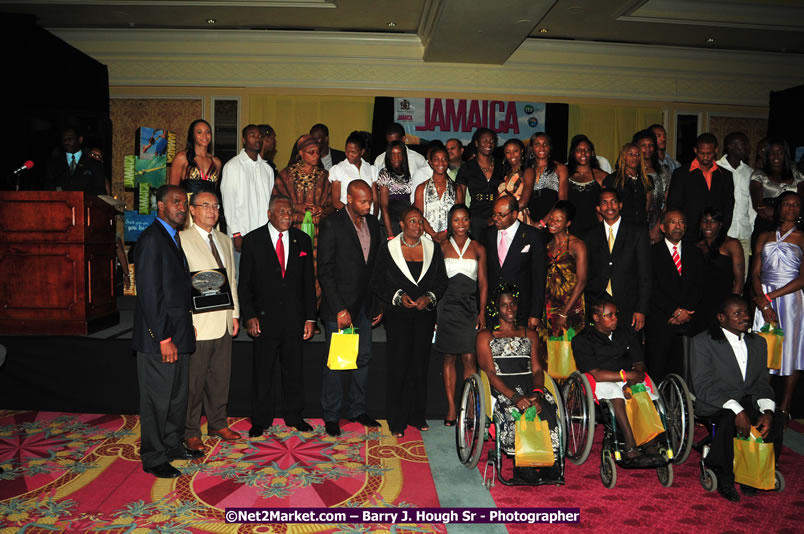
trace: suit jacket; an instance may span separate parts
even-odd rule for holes
[[[330,154],[332,161],[333,166],[337,164],[346,159],[345,152],[340,150],[334,149],[330,146]]]
[[[696,397],[695,412],[702,416],[712,415],[722,409],[725,402],[732,399],[742,403],[744,398],[750,396],[755,408],[759,398],[774,399],[774,392],[770,385],[767,364],[767,348],[765,340],[758,335],[750,334],[744,336],[748,355],[745,380],[743,378],[732,347],[726,339],[713,339],[708,330],[699,334],[692,339],[690,357],[692,384]]]
[[[393,299],[400,290],[414,300],[429,293],[433,294],[437,300],[441,298],[446,290],[448,282],[445,265],[440,247],[434,244],[432,240],[422,236],[423,260],[421,272],[418,278],[413,277],[403,257],[401,241],[403,234],[399,234],[393,239],[383,244],[378,254],[371,283],[372,290],[379,298],[385,313],[404,313],[412,311],[401,306],[393,306]]]
[[[644,227],[627,223],[621,220],[612,252],[608,247],[608,238],[605,223],[600,222],[583,237],[587,248],[588,274],[585,292],[587,303],[591,303],[606,291],[609,280],[611,280],[613,297],[617,303],[622,321],[630,324],[633,312],[647,314],[651,285],[650,247],[647,231]]]
[[[695,311],[701,299],[704,288],[704,275],[705,263],[702,251],[695,245],[691,243],[682,243],[681,256],[682,275],[679,274],[664,239],[651,246],[651,264],[652,280],[648,321],[656,325],[660,324],[664,325],[678,307]],[[686,332],[694,330],[694,320],[684,325],[678,326],[666,326],[670,329],[674,329],[679,332]]]
[[[324,219],[321,225],[318,241],[318,252],[317,259],[319,284],[322,291],[322,300],[320,310],[321,320],[329,322],[337,322],[337,313],[345,308],[354,321],[362,309],[371,318],[379,313],[379,305],[366,281],[371,279],[381,242],[378,220],[370,214],[365,217],[370,237],[370,247],[367,261],[365,261],[357,233],[346,207]]]
[[[721,211],[724,218],[723,227],[728,229],[731,224],[734,207],[734,186],[731,172],[719,166],[712,174],[711,187],[707,187],[705,179],[700,169],[690,172],[690,165],[685,165],[673,171],[667,202],[668,209],[681,210],[685,215],[688,229],[684,237],[685,241],[698,242],[698,225],[703,210],[708,207],[714,207]]]
[[[241,321],[246,322],[252,318],[258,318],[263,334],[270,334],[275,326],[279,325],[298,330],[300,337],[306,320],[314,321],[316,317],[315,302],[315,286],[313,266],[312,243],[308,235],[295,228],[288,229],[289,249],[284,279],[282,276],[280,264],[266,224],[245,235],[241,248],[240,273],[238,287]]]
[[[77,164],[74,172],[70,173],[65,152],[62,150],[52,158],[48,168],[48,174],[45,189],[54,190],[58,187],[65,191],[83,191],[97,195],[105,195],[107,181],[103,164],[89,156],[87,151],[83,151],[80,159]]]
[[[540,232],[531,226],[521,223],[509,247],[503,266],[499,265],[497,246],[497,238],[498,232],[496,227],[489,227],[484,242],[487,252],[488,291],[490,297],[498,285],[502,283],[515,283],[520,292],[520,318],[524,319],[532,317],[541,319],[544,311],[544,298],[546,263],[546,249]]]
[[[227,330],[231,336],[233,329],[233,318],[239,318],[239,303],[236,279],[237,272],[234,265],[233,248],[231,239],[221,232],[213,228],[212,230],[219,246],[219,254],[224,265],[232,294],[234,309],[222,310],[193,314],[193,323],[197,331],[197,340],[212,340],[221,338]],[[205,240],[195,227],[191,227],[181,232],[181,238],[182,248],[186,256],[191,272],[207,269],[216,269],[218,266],[210,249],[208,240]]]
[[[135,250],[135,274],[137,297],[132,340],[133,348],[137,351],[148,353],[160,353],[160,342],[170,337],[180,353],[187,354],[195,352],[195,338],[193,326],[190,279],[184,253],[159,221],[155,220],[138,238]]]

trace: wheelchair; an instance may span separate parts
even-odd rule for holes
[[[480,370],[465,380],[460,402],[456,430],[456,446],[459,459],[467,468],[473,469],[478,465],[485,440],[489,438],[492,432],[492,426],[497,427],[496,418],[493,413],[492,394],[487,374]],[[488,451],[488,457],[483,479],[484,484],[488,489],[494,486],[495,478],[505,485],[527,485],[531,486],[553,484],[558,486],[564,484],[565,449],[566,445],[566,418],[560,389],[552,378],[545,372],[544,377],[545,391],[551,393],[556,405],[557,430],[559,439],[559,454],[555,460],[558,467],[558,477],[554,479],[548,478],[531,481],[522,480],[514,476],[507,478],[503,473],[503,461],[507,454],[501,449],[500,434],[494,429],[494,448]]]
[[[626,466],[621,463],[624,443],[618,431],[612,402],[608,399],[596,400],[589,380],[585,374],[574,371],[566,381],[563,390],[564,404],[567,417],[567,435],[566,456],[575,465],[582,465],[589,456],[592,447],[596,422],[602,422],[604,430],[600,469],[601,481],[606,488],[614,488],[617,477],[617,465],[626,468],[644,469],[654,467],[636,466]],[[663,446],[658,445],[660,454],[664,459],[663,465],[655,467],[659,481],[665,488],[673,484],[673,464],[679,462],[679,455],[686,459],[692,445],[693,417],[691,396],[683,380],[678,375],[669,375],[658,387],[658,399],[654,402],[665,430]]]

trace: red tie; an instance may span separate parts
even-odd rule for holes
[[[281,269],[283,279],[285,275],[285,260],[284,247],[282,239],[283,234],[279,232],[279,237],[277,241],[276,250],[277,255],[278,259]]]
[[[680,257],[677,250],[677,246],[673,246],[673,249],[672,258],[680,276],[681,276],[682,272],[682,268],[681,264]]]

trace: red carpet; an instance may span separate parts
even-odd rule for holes
[[[581,508],[581,523],[577,525],[560,525],[540,527],[529,525],[508,525],[509,532],[530,532],[534,531],[567,532],[592,529],[597,533],[643,533],[700,532],[743,533],[756,532],[801,533],[804,514],[804,463],[800,455],[786,447],[777,466],[785,478],[786,488],[782,493],[761,492],[755,497],[741,496],[741,503],[730,503],[716,493],[703,490],[699,482],[699,454],[693,450],[685,463],[674,467],[674,482],[670,488],[661,487],[654,470],[629,470],[618,468],[616,487],[607,490],[600,481],[599,469],[602,430],[595,434],[595,444],[586,462],[581,467],[568,463],[565,470],[566,486],[507,487],[498,482],[490,493],[498,507],[550,507],[573,506]],[[706,433],[700,426],[695,434],[698,439]],[[485,461],[486,451],[480,458]],[[479,465],[482,474],[484,464]]]
[[[390,527],[378,525],[296,525],[224,524],[223,512],[226,507],[438,507],[438,500],[420,434],[409,430],[401,441],[390,437],[386,426],[379,432],[368,432],[357,423],[343,425],[343,435],[337,440],[326,435],[321,427],[316,433],[300,433],[279,425],[260,439],[223,442],[217,439],[207,439],[207,457],[191,462],[174,462],[184,475],[176,479],[160,480],[143,472],[139,460],[139,429],[137,416],[99,415],[0,411],[0,503],[0,532],[24,530],[28,533],[102,531],[107,532],[189,532],[358,532]],[[442,525],[417,525],[406,528],[396,527],[396,532],[446,532]],[[245,435],[250,425],[244,419],[231,419],[232,427]],[[311,420],[311,425],[322,425],[321,421]]]

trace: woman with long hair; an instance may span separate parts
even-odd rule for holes
[[[616,166],[615,172],[606,177],[603,186],[615,189],[619,193],[622,204],[621,216],[624,221],[646,227],[648,223],[648,214],[652,201],[653,184],[646,167],[640,147],[633,143],[625,143],[621,149]]]
[[[512,195],[517,199],[519,208],[518,217],[519,221],[527,224],[532,225],[528,207],[533,190],[534,174],[534,169],[524,164],[526,150],[524,144],[518,139],[512,138],[505,142],[503,146],[504,159],[502,163],[503,182],[498,187],[498,197],[504,194]]]
[[[779,196],[784,192],[789,191],[796,192],[800,196],[804,196],[804,176],[794,168],[789,147],[784,139],[772,138],[767,140],[763,158],[761,160],[763,166],[755,170],[751,177],[749,188],[753,206],[757,213],[754,228],[754,234],[771,231],[775,228],[774,213],[774,206]]]
[[[550,211],[557,200],[567,200],[569,187],[567,166],[555,160],[552,153],[553,145],[551,137],[545,133],[539,132],[532,135],[530,141],[528,149],[528,159],[534,170],[534,183],[529,205],[530,217],[538,228],[545,228],[547,223],[542,220]]]
[[[456,186],[447,174],[449,163],[447,150],[442,146],[435,146],[428,151],[428,161],[432,170],[432,177],[416,187],[414,205],[423,213],[425,222],[425,231],[436,243],[443,244],[448,237],[449,223],[449,213],[456,200]]]
[[[464,380],[476,371],[474,352],[476,331],[485,328],[485,308],[487,296],[486,252],[484,247],[477,241],[471,239],[469,235],[470,217],[469,209],[464,204],[456,204],[449,210],[448,219],[449,223],[448,240],[441,243],[448,282],[447,290],[438,304],[438,321],[435,346],[436,350],[443,354],[443,377],[448,406],[448,412],[444,422],[445,426],[453,426],[456,422],[456,410],[455,399],[456,377],[455,362],[459,354],[463,364]]]
[[[659,226],[665,207],[666,198],[672,172],[668,167],[664,167],[659,164],[657,146],[657,139],[655,133],[648,128],[635,133],[632,140],[640,149],[647,175],[653,183],[652,201],[648,209],[648,226],[652,243],[661,239],[661,232]]]
[[[804,271],[802,259],[804,255],[804,232],[797,229],[801,216],[801,197],[794,192],[785,191],[775,201],[774,212],[777,230],[760,234],[754,247],[751,277],[755,303],[757,307],[753,327],[756,332],[766,323],[775,323],[784,331],[781,370],[770,370],[771,374],[785,377],[783,398],[780,407],[788,424],[791,418],[790,407],[800,372],[804,367],[804,302]]]
[[[601,185],[607,174],[598,167],[594,146],[591,141],[584,135],[577,135],[572,140],[569,151],[567,161],[569,180],[568,200],[576,207],[576,215],[572,224],[571,231],[574,235],[582,237],[602,220],[596,209],[598,204]]]
[[[406,209],[411,206],[412,181],[407,156],[406,148],[403,142],[398,139],[390,143],[385,153],[385,167],[379,171],[377,179],[377,187],[382,216],[382,221],[389,241],[399,233],[401,216]]]
[[[169,184],[174,185],[179,185],[189,193],[206,192],[216,193],[216,188],[222,166],[221,160],[212,154],[210,150],[212,143],[211,128],[208,122],[202,119],[198,119],[192,122],[188,130],[185,150],[177,153],[170,167]]]

